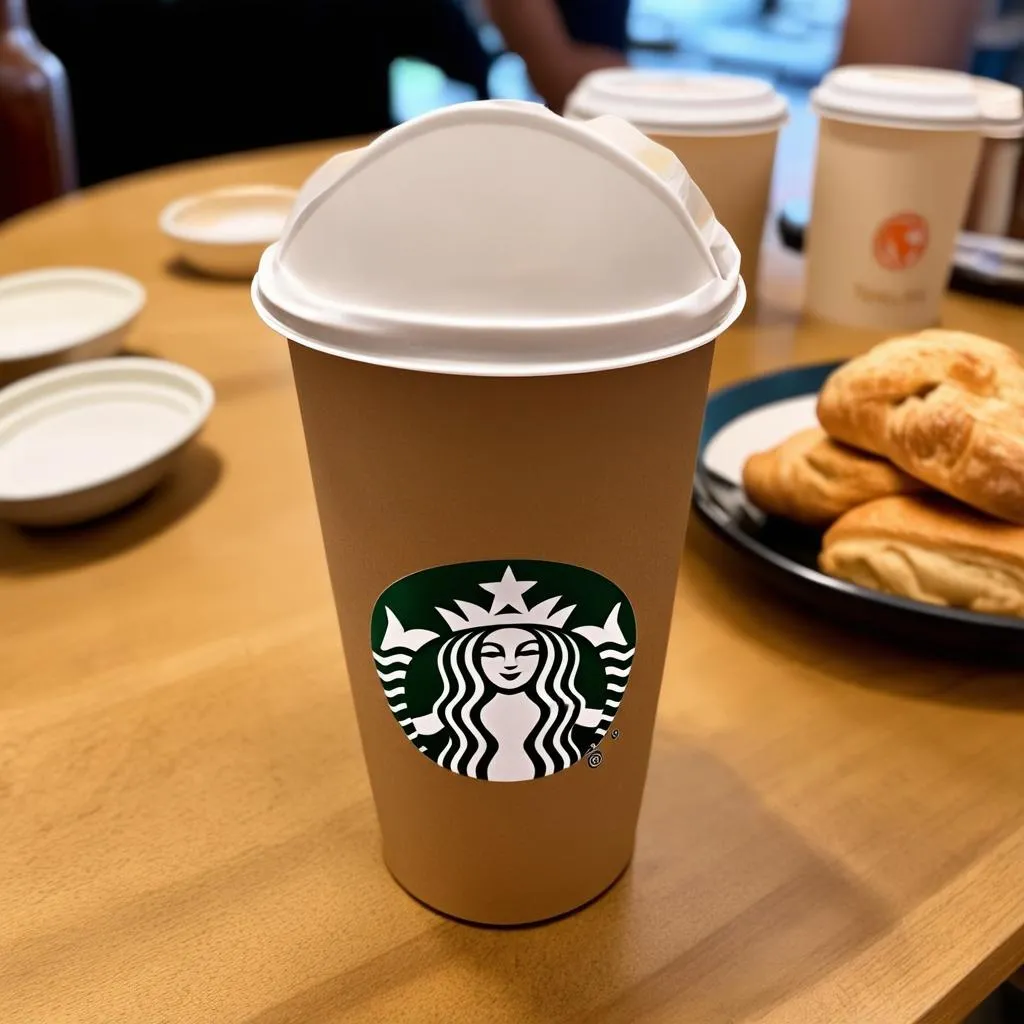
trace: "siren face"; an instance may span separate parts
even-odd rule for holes
[[[524,629],[507,627],[496,630],[485,637],[481,646],[480,655],[483,673],[499,690],[515,691],[529,684],[536,674],[540,658],[540,642]]]
[[[636,624],[629,600],[613,582],[590,570],[559,563],[532,561],[474,562],[428,569],[395,582],[377,600],[371,623],[372,653],[388,706],[405,735],[424,755],[444,769],[475,779],[505,782],[532,781],[569,768],[589,755],[588,762],[599,766],[604,758],[593,753],[606,735],[624,697],[635,651]]]

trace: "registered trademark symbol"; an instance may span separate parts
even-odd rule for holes
[[[620,736],[620,730],[616,729],[611,732],[610,736],[612,740],[617,740]]]
[[[603,762],[603,754],[598,750],[592,750],[587,756],[587,762],[590,768],[598,768]]]

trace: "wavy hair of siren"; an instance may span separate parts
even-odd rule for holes
[[[486,780],[489,768],[499,746],[482,721],[482,712],[489,699],[499,692],[487,679],[482,669],[480,650],[483,640],[493,629],[485,627],[457,634],[445,641],[438,653],[437,660],[443,691],[433,707],[435,713],[453,735],[438,758],[438,764],[454,772]],[[582,659],[576,639],[560,630],[539,626],[523,626],[540,644],[540,657],[536,673],[522,692],[539,710],[538,721],[526,738],[524,747],[537,779],[568,767],[583,755],[572,735],[572,729],[586,703],[575,682]]]

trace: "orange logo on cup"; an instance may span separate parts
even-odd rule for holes
[[[882,223],[876,231],[874,239],[874,254],[879,264],[884,268],[890,270],[898,270],[911,268],[919,262],[927,248],[929,240],[929,230],[927,221],[916,213],[903,213],[890,218]]]

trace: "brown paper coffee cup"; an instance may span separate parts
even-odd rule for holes
[[[674,152],[707,198],[717,218],[733,238],[741,254],[741,269],[750,297],[756,294],[762,241],[768,212],[778,132],[770,131],[752,135],[692,136],[650,133],[652,140]]]
[[[603,115],[621,116],[675,154],[708,200],[718,220],[735,240],[741,255],[741,269],[751,302],[755,298],[761,247],[767,215],[778,134],[787,117],[787,103],[768,81],[720,73],[617,68],[594,71],[582,80],[567,101],[567,116],[586,119]]]
[[[604,372],[552,377],[496,379],[413,372],[349,361],[292,344],[292,360],[324,539],[362,740],[382,832],[385,860],[397,880],[418,899],[452,916],[492,924],[517,924],[560,915],[596,897],[622,873],[630,859],[649,755],[713,344],[661,362]],[[572,727],[565,758],[541,778],[530,763],[500,765],[515,781],[487,781],[467,773],[496,768],[473,729],[493,745],[487,706],[512,701],[487,680],[477,658],[481,713],[462,715],[461,738],[470,745],[460,762],[418,749],[434,737],[410,736],[414,713],[451,698],[436,682],[461,639],[485,649],[491,637],[530,641],[538,635],[570,648],[581,664],[574,683],[597,725]],[[418,597],[396,595],[385,618],[400,634],[385,651],[371,646],[371,623],[388,589],[426,570],[438,579]],[[395,672],[433,682],[426,704],[412,710]],[[439,708],[441,747],[460,741],[459,713]],[[559,700],[554,670],[538,704]],[[541,716],[535,702],[521,700],[523,714]],[[544,756],[545,743],[533,742],[535,758]],[[507,593],[492,592],[509,573]],[[610,584],[597,587],[593,572]]]
[[[936,324],[953,257],[958,232],[965,215],[981,143],[978,133],[908,130],[857,124],[822,118],[812,208],[808,234],[806,308],[810,314],[849,326],[895,330],[916,330]]]
[[[482,923],[517,924],[558,916],[600,895],[629,862],[645,776],[714,340],[743,309],[738,251],[673,156],[615,117],[581,127],[535,105],[502,103],[459,106],[395,129],[354,160],[328,163],[305,184],[283,238],[264,255],[252,294],[263,319],[291,341],[291,355],[327,557],[367,766],[380,821],[386,864],[409,893],[446,914]]]

